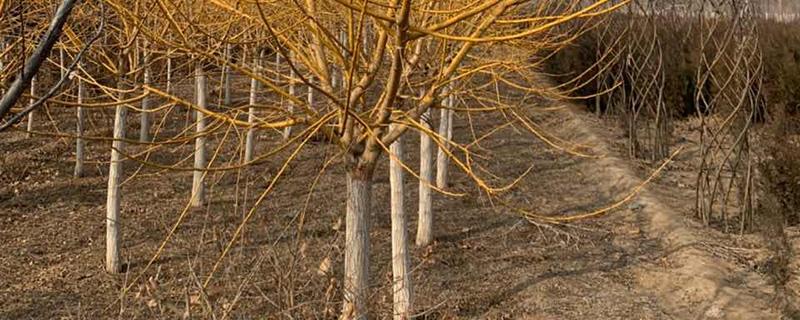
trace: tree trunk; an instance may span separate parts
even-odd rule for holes
[[[252,161],[252,159],[254,148],[255,128],[251,127],[255,124],[255,106],[257,99],[258,81],[254,78],[251,79],[250,91],[248,115],[248,122],[251,126],[247,131],[245,147],[245,155],[244,160],[246,163]],[[254,69],[258,75],[259,74],[260,68],[260,61],[255,54],[254,57]]]
[[[79,106],[77,106],[76,135],[76,159],[74,171],[74,176],[79,177],[83,176],[83,167],[85,156],[84,152],[85,142],[83,138],[84,130],[84,111],[82,106],[80,106],[83,102],[84,88],[84,82],[78,77],[77,103],[78,101]]]
[[[339,68],[334,65],[332,80],[332,86],[334,90],[336,90],[341,87],[342,89],[346,85],[344,82],[344,70]],[[347,34],[345,30],[341,30],[339,34],[338,39],[340,43],[344,48],[348,48],[348,43]]]
[[[369,255],[370,245],[369,240],[371,193],[371,175],[355,169],[347,172],[347,191],[345,245],[344,303],[342,319],[367,319],[367,308],[369,277]]]
[[[276,52],[275,55],[275,80],[276,84],[280,82],[281,78],[281,65],[282,63],[281,56],[280,52]]]
[[[446,103],[446,108],[442,108],[440,114],[440,120],[438,133],[443,139],[443,145],[438,148],[437,157],[437,162],[436,166],[437,170],[436,179],[436,184],[438,188],[443,189],[447,187],[448,181],[449,157],[446,151],[449,151],[449,143],[452,138],[452,124],[454,101],[454,95],[450,93],[447,98]],[[449,92],[451,92],[453,87],[451,83],[449,87]]]
[[[371,53],[370,49],[371,39],[371,25],[368,21],[364,24],[363,28],[361,38],[362,36],[362,47],[364,51],[365,56],[369,57]]]
[[[295,83],[294,82],[295,74],[294,70],[290,70],[289,85],[289,95],[294,97],[296,93]],[[291,135],[293,127],[289,126],[284,129],[284,134],[283,132],[284,139],[288,139]],[[286,111],[290,114],[292,114],[294,110],[294,102],[290,100]]]
[[[0,53],[5,52],[6,45],[5,42],[5,36],[0,36]],[[4,59],[6,58],[0,54],[0,71],[4,70],[5,66]],[[0,88],[0,97],[1,97],[5,94],[5,90],[4,88]]]
[[[150,98],[146,95],[141,102],[140,125],[140,129],[139,138],[140,142],[151,142],[150,131],[150,114],[148,111],[150,107]],[[149,58],[146,51],[144,52],[143,73],[143,82],[146,86],[151,84],[151,76],[149,64]]]
[[[227,64],[223,66],[224,73],[223,78],[224,76],[224,100],[223,104],[226,106],[231,106],[232,102],[231,83],[231,67]],[[230,63],[232,59],[231,58],[231,49],[230,45],[227,45],[225,51],[225,57],[227,62]]]
[[[314,92],[312,87],[310,86],[308,86],[307,95],[307,102],[309,106],[309,108],[314,109]],[[308,80],[311,81],[312,81],[313,84],[313,80]]]
[[[27,134],[26,134],[28,138],[32,137],[32,133],[34,120],[34,113],[36,113],[32,110],[28,115],[27,121],[27,125],[26,130],[27,130]],[[32,106],[35,102],[36,88],[37,81],[35,77],[31,79],[30,86],[30,95],[31,93],[30,103]]]
[[[166,87],[165,89],[167,94],[171,94],[172,84],[172,58],[168,55],[166,62]]]
[[[65,53],[62,45],[59,50],[59,55],[60,61],[59,59],[60,74],[62,78],[66,76],[66,72],[67,70],[65,64]]]
[[[431,137],[427,133],[420,131],[420,172],[419,193],[418,224],[416,242],[417,246],[426,246],[432,243],[433,237],[433,228],[432,197],[430,184],[433,183],[433,149]],[[430,130],[432,121],[430,109],[421,118],[421,123],[426,129]]]
[[[118,273],[122,271],[119,252],[120,236],[119,224],[121,195],[119,191],[122,172],[122,157],[120,152],[124,147],[124,140],[125,136],[127,107],[124,105],[116,105],[113,134],[113,139],[109,171],[107,198],[106,237],[106,270],[111,273]],[[125,62],[120,62],[120,78],[124,73],[126,69],[122,66]],[[118,85],[119,89],[123,89],[121,78]],[[120,100],[124,100],[124,94],[120,93]],[[121,57],[119,61],[125,61]]]
[[[205,203],[204,170],[206,167],[206,159],[205,136],[203,136],[205,129],[205,118],[203,113],[199,110],[196,111],[196,132],[198,136],[195,139],[194,162],[193,181],[191,199],[191,205],[195,207],[200,207]],[[199,64],[196,68],[196,85],[197,107],[204,110],[207,108],[207,94],[206,75]]]
[[[407,220],[404,210],[404,185],[403,170],[401,163],[404,157],[404,151],[402,138],[399,138],[391,145],[390,150],[394,158],[390,158],[391,215],[392,233],[392,259],[393,281],[393,312],[395,320],[404,320],[409,319],[412,311],[412,305],[411,303],[412,293],[408,247]]]

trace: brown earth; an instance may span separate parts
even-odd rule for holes
[[[767,269],[771,254],[758,234],[739,236],[701,227],[692,217],[693,191],[691,172],[692,140],[680,142],[688,147],[641,195],[609,214],[563,226],[537,225],[523,219],[512,206],[545,214],[568,215],[606,207],[631,192],[658,164],[627,160],[620,131],[573,106],[554,111],[532,111],[530,117],[550,134],[587,145],[607,157],[594,159],[571,156],[547,146],[520,127],[506,127],[472,149],[481,156],[474,163],[488,171],[478,173],[494,185],[506,185],[532,165],[534,169],[511,190],[499,196],[504,203],[486,198],[466,175],[454,168],[450,190],[467,194],[461,197],[435,196],[436,242],[432,247],[412,249],[415,309],[426,319],[779,319],[781,315]],[[174,318],[187,315],[193,318],[333,318],[339,310],[343,237],[340,225],[344,210],[343,169],[333,150],[317,142],[302,151],[274,192],[264,199],[244,228],[243,237],[222,261],[206,290],[198,290],[244,217],[288,155],[287,151],[247,169],[209,172],[209,204],[201,209],[190,209],[154,264],[137,279],[187,205],[192,172],[145,167],[123,185],[123,256],[128,268],[121,276],[103,272],[105,199],[108,141],[89,141],[90,161],[86,178],[71,178],[74,140],[40,135],[27,140],[21,131],[0,134],[0,253],[0,319]],[[373,197],[371,309],[375,318],[387,318],[391,310],[387,167],[384,163],[376,172]],[[241,133],[220,129],[208,144],[212,152],[224,141],[215,165],[237,164]],[[457,118],[456,137],[482,136],[505,119],[475,114]],[[190,156],[192,145],[183,143],[157,149],[148,160],[163,164],[175,164]],[[409,167],[417,168],[418,137],[406,136]],[[416,213],[417,184],[408,178],[406,211]],[[264,132],[259,138],[260,153],[278,142],[275,132]],[[65,120],[57,127],[41,123],[40,131],[70,130],[71,125]],[[128,159],[124,165],[127,178],[141,165]],[[176,123],[183,123],[184,113],[176,109],[169,117]],[[69,119],[71,112],[53,109],[55,118]],[[92,114],[96,122],[109,121],[98,112]],[[413,213],[410,231],[414,236],[416,218]],[[797,251],[799,244],[796,232],[791,238]],[[108,132],[97,130],[91,134],[108,137]],[[128,137],[138,132],[133,123]],[[143,151],[143,145],[128,150]]]

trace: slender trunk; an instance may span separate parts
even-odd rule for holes
[[[420,132],[420,175],[419,190],[418,227],[416,241],[417,246],[426,246],[432,243],[433,237],[433,221],[431,184],[433,181],[433,149],[431,136],[424,132]],[[421,118],[423,127],[430,130],[432,121],[429,109]]]
[[[201,206],[205,203],[204,170],[206,167],[206,159],[205,136],[202,135],[205,133],[205,121],[204,114],[199,110],[196,111],[196,129],[197,137],[195,138],[194,161],[193,181],[191,199],[192,206],[197,207]],[[207,94],[206,75],[199,64],[196,68],[196,85],[197,107],[203,110],[207,108]]]
[[[77,106],[76,137],[76,159],[74,171],[74,176],[79,177],[83,176],[83,166],[85,157],[84,153],[85,141],[83,138],[84,130],[84,111],[82,106],[79,105],[83,103],[84,87],[84,82],[80,79],[78,79],[77,100],[79,106]]]
[[[120,235],[119,224],[120,212],[120,184],[122,173],[122,157],[120,151],[124,148],[124,144],[127,108],[124,104],[116,106],[114,122],[113,139],[109,169],[107,198],[106,235],[106,270],[111,273],[118,273],[122,271],[119,251]],[[120,77],[118,85],[119,90],[123,87],[122,75],[124,74],[124,58],[120,57]],[[124,95],[120,92],[120,100],[124,100]]]
[[[367,319],[367,308],[369,277],[369,253],[370,247],[369,238],[371,194],[371,177],[367,174],[352,169],[347,175],[347,191],[345,245],[344,303],[342,319]]]
[[[294,70],[290,70],[289,83],[289,96],[295,96],[296,92],[295,84],[294,82],[295,74]],[[284,139],[288,139],[291,136],[292,128],[291,126],[284,128]],[[294,110],[294,102],[290,100],[286,111],[290,114],[292,114]]]
[[[26,128],[27,132],[27,136],[28,138],[32,137],[32,133],[34,120],[34,113],[36,113],[32,110],[28,115],[27,122],[27,126]],[[37,79],[35,77],[31,79],[30,88],[30,95],[31,93],[30,104],[32,105],[35,103],[36,99],[35,100]]]
[[[230,66],[226,64],[223,68],[224,70],[224,103],[222,103],[226,106],[231,106],[232,101],[231,86],[231,70]],[[225,57],[227,62],[230,63],[232,59],[231,58],[231,49],[230,45],[227,45],[225,51]]]
[[[336,91],[340,87],[344,87],[344,72],[340,69],[334,63],[332,74],[332,86]],[[339,32],[338,41],[344,48],[348,48],[347,43],[347,35],[345,29]]]
[[[368,20],[364,25],[361,37],[362,37],[362,47],[366,57],[370,56],[371,52],[370,49],[371,38],[370,40],[371,32],[371,25]]]
[[[307,101],[309,108],[314,109],[314,92],[312,87],[310,86],[308,86],[307,95]],[[313,83],[313,80],[309,80],[309,81]]]
[[[5,50],[6,46],[5,41],[6,41],[5,36],[0,36],[0,72],[4,72],[3,71],[5,67],[5,62],[4,64],[5,57],[1,54],[6,51]],[[0,88],[0,97],[4,95],[5,94],[5,90],[4,88]]]
[[[172,78],[172,58],[168,55],[166,62],[166,89],[165,87],[166,93],[171,94],[172,84],[171,82]]]
[[[150,114],[148,111],[150,107],[150,98],[146,95],[141,102],[141,107],[142,111],[140,114],[140,129],[139,138],[140,142],[147,142],[151,141],[150,132]],[[146,86],[151,84],[151,77],[149,63],[149,58],[146,51],[144,52],[143,71],[143,82]]]
[[[255,122],[255,106],[257,99],[258,81],[254,78],[251,79],[250,91],[248,115],[248,122],[251,127],[248,129],[246,137],[245,150],[245,154],[244,161],[249,163],[252,159],[254,148],[255,128],[252,127]],[[260,69],[260,61],[254,54],[254,69],[258,75]]]
[[[395,320],[402,320],[409,319],[412,311],[412,291],[410,275],[410,266],[408,248],[407,219],[404,210],[404,204],[403,169],[401,165],[404,155],[402,138],[398,138],[390,147],[391,154],[395,157],[390,159],[391,214],[392,234],[392,259],[393,281],[393,312]]]
[[[442,108],[440,115],[440,120],[438,133],[444,141],[438,149],[437,156],[437,162],[436,166],[437,170],[436,179],[436,184],[438,188],[443,189],[447,187],[448,181],[449,157],[446,151],[449,151],[449,144],[452,138],[452,122],[454,102],[454,96],[452,93],[452,83],[449,87],[449,94],[446,101],[446,108]]]
[[[59,48],[59,55],[60,61],[59,59],[60,74],[62,78],[65,77],[66,73],[65,60],[65,53],[63,48],[63,44],[62,47]]]

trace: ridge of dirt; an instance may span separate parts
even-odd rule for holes
[[[677,318],[719,319],[777,319],[781,316],[769,304],[773,289],[763,277],[753,272],[742,273],[741,269],[727,261],[717,258],[705,248],[698,229],[687,217],[676,214],[676,210],[663,202],[658,195],[651,190],[652,185],[644,189],[634,200],[637,206],[643,208],[638,211],[647,236],[660,241],[665,251],[662,259],[667,268],[663,269],[644,267],[637,270],[636,277],[638,284],[649,290],[660,300],[667,303],[668,307]],[[604,170],[596,170],[609,181],[614,181],[623,189],[631,189],[642,183],[644,179],[630,168],[622,158],[619,151],[609,147],[610,140],[601,133],[608,130],[599,127],[597,118],[589,118],[583,108],[569,104],[565,110],[570,117],[562,130],[575,132],[574,138],[607,155],[596,162]]]

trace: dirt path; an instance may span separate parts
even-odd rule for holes
[[[609,155],[599,160],[573,157],[549,147],[520,128],[507,127],[475,146],[475,164],[493,185],[506,185],[532,165],[534,169],[512,190],[500,196],[509,206],[487,200],[464,174],[454,173],[451,190],[469,195],[452,198],[436,195],[436,244],[429,248],[413,248],[414,280],[417,310],[430,319],[779,319],[777,312],[770,307],[772,292],[756,258],[764,255],[752,239],[733,237],[698,227],[688,216],[692,188],[675,183],[682,158],[632,203],[605,216],[554,229],[533,225],[511,210],[509,205],[548,214],[582,213],[607,206],[629,192],[650,173],[620,155],[619,132],[572,106],[559,111],[536,111],[531,116],[541,127],[563,139],[583,143]],[[124,255],[131,273],[115,277],[102,273],[104,193],[103,164],[99,164],[89,177],[71,181],[68,146],[42,149],[45,154],[26,154],[25,150],[47,141],[43,138],[24,143],[15,133],[0,138],[3,155],[26,173],[13,170],[0,172],[1,181],[15,181],[14,185],[0,186],[0,287],[0,318],[93,318],[119,316],[126,318],[171,318],[181,316],[188,300],[195,317],[210,318],[209,306],[221,310],[241,295],[230,316],[251,318],[284,310],[284,314],[300,318],[328,317],[339,307],[336,283],[341,276],[342,229],[335,227],[344,210],[342,170],[337,162],[319,177],[318,189],[308,188],[330,153],[322,149],[304,151],[290,169],[292,174],[257,212],[247,228],[242,245],[238,245],[199,302],[194,299],[196,278],[203,279],[247,209],[280,164],[277,159],[245,171],[214,174],[210,206],[191,212],[159,260],[142,281],[117,304],[121,287],[141,270],[187,202],[191,173],[149,170],[123,187]],[[377,318],[389,314],[391,308],[387,169],[384,163],[375,178],[372,254],[373,311]],[[486,133],[506,119],[477,116],[471,119],[457,118],[456,137]],[[176,161],[192,151],[188,144],[160,154],[155,160]],[[407,212],[416,213],[416,182],[407,181]],[[407,137],[410,167],[416,168],[417,137]],[[300,212],[307,214],[302,239],[292,232]],[[105,159],[106,145],[92,142],[90,150],[95,159]],[[328,258],[334,267],[327,273],[320,273],[318,266]],[[274,142],[270,136],[261,136],[261,146]],[[293,277],[275,277],[291,267]],[[313,205],[303,208],[307,196]],[[416,220],[412,219],[412,237]]]
[[[762,249],[741,247],[741,241],[719,234],[707,228],[701,228],[688,217],[686,210],[687,202],[691,205],[693,188],[673,181],[686,181],[675,176],[681,174],[680,170],[666,170],[658,183],[652,184],[634,200],[635,206],[642,207],[634,217],[629,215],[626,219],[629,226],[636,225],[646,238],[658,239],[662,251],[658,260],[637,266],[632,271],[635,275],[637,285],[654,294],[671,316],[678,318],[774,319],[780,318],[776,310],[772,310],[771,300],[774,296],[773,289],[766,281],[766,276],[753,269],[756,261],[743,265],[739,254],[719,254],[718,248],[741,249],[764,253]],[[642,182],[643,175],[635,170],[619,156],[620,150],[608,147],[613,138],[605,127],[595,119],[573,107],[567,112],[573,119],[564,127],[574,128],[578,134],[575,138],[602,149],[610,155],[598,161],[603,170],[594,170],[608,181],[616,181],[624,189],[630,189]],[[679,168],[685,158],[679,155],[672,168]]]

